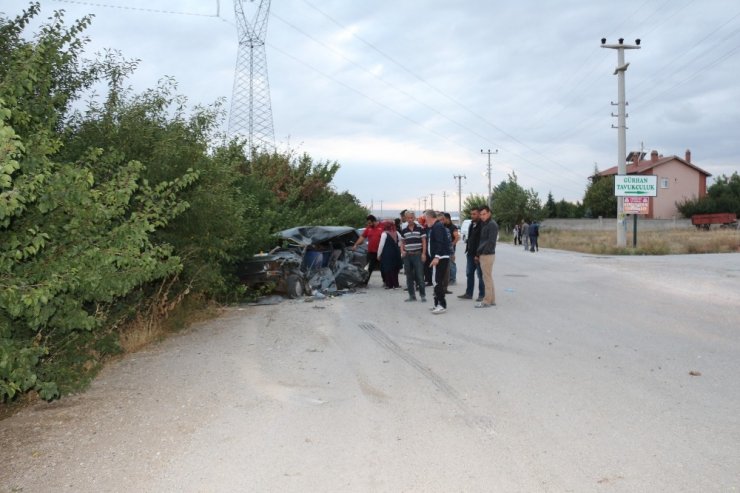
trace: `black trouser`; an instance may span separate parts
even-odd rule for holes
[[[448,286],[449,272],[449,258],[441,258],[433,269],[434,273],[434,304],[435,306],[439,305],[446,309],[447,305],[445,297]]]
[[[530,240],[530,251],[535,252],[533,251],[538,251],[538,236],[532,235],[529,236]]]
[[[368,283],[373,270],[380,270],[380,266],[377,257],[377,252],[367,252],[368,268],[369,273],[368,276]]]
[[[432,260],[428,254],[425,262],[424,265],[424,279],[427,284],[432,285],[433,283],[433,277],[432,273],[431,260]]]

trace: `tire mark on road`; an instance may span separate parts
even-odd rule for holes
[[[428,367],[411,355],[390,338],[380,329],[373,324],[369,323],[362,323],[358,326],[377,343],[397,356],[417,371],[428,380],[457,407],[462,414],[464,420],[468,426],[476,427],[485,433],[490,435],[494,434],[493,424],[489,417],[477,415],[470,409],[458,392],[441,377]]]

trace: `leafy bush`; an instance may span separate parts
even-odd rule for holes
[[[246,153],[244,143],[219,134],[224,119],[223,101],[187,112],[187,100],[176,93],[176,82],[164,78],[157,87],[136,95],[122,88],[137,64],[112,51],[91,62],[81,61],[87,17],[65,27],[62,14],[57,11],[30,42],[23,39],[22,33],[41,8],[36,2],[14,20],[0,19],[0,346],[0,403],[33,389],[48,400],[90,379],[104,356],[118,352],[129,339],[120,333],[130,326],[153,328],[189,296],[202,300],[212,298],[230,299],[245,294],[237,279],[238,264],[260,250],[272,246],[272,233],[296,225],[361,225],[367,212],[349,192],[336,193],[331,184],[340,164],[314,162],[310,156],[285,153]],[[108,83],[108,93],[101,103],[93,96],[83,111],[70,112],[73,103],[97,83]]]
[[[59,159],[60,141],[58,131],[71,100],[94,80],[95,70],[81,70],[75,62],[83,44],[78,36],[88,20],[81,21],[66,30],[58,13],[32,43],[19,38],[21,28],[39,8],[35,5],[16,21],[1,25],[0,30],[6,36],[0,49],[3,55],[0,71],[0,232],[0,335],[7,360],[2,374],[3,400],[31,388],[40,388],[42,397],[53,397],[52,383],[38,380],[36,367],[48,350],[45,344],[50,338],[99,329],[105,322],[109,307],[136,287],[176,273],[181,269],[180,259],[172,254],[172,246],[152,241],[152,234],[187,209],[188,204],[177,196],[197,179],[198,174],[190,170],[175,178],[152,185],[141,178],[145,167],[138,161],[123,161],[118,154],[91,147],[74,161]],[[109,174],[95,173],[98,168],[110,168]]]
[[[707,190],[707,196],[700,198],[688,199],[676,204],[679,211],[683,216],[688,218],[695,214],[724,213],[734,213],[740,217],[740,174],[734,172],[729,178],[725,175],[718,176],[715,181]]]

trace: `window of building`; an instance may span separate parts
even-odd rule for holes
[[[662,177],[661,179],[660,177],[660,188],[665,189],[669,188],[669,179],[667,178]]]

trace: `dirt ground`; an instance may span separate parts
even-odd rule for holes
[[[375,273],[367,290],[335,298],[227,308],[219,318],[199,325],[104,369],[87,392],[50,403],[40,402],[0,422],[0,492],[237,491],[625,491],[739,491],[740,462],[740,258],[739,254],[640,258],[601,257],[546,250],[534,254],[509,245],[500,245],[494,268],[497,307],[476,310],[471,301],[457,299],[464,276],[464,259],[445,314],[432,316],[429,303],[405,303],[403,290],[383,290]]]

